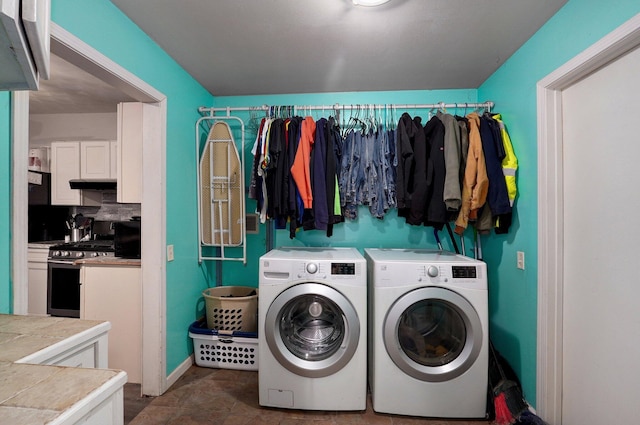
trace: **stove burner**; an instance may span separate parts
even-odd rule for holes
[[[78,259],[86,258],[105,257],[113,257],[115,252],[113,240],[93,240],[89,241],[85,241],[66,243],[61,244],[50,247],[48,260],[67,261],[72,262]]]
[[[114,240],[91,240],[89,241],[82,241],[65,243],[52,246],[51,249],[60,250],[79,250],[83,251],[88,250],[103,250],[108,251],[114,249]]]

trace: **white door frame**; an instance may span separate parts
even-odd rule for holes
[[[164,248],[166,244],[166,195],[165,191],[166,173],[166,96],[153,87],[56,24],[51,23],[51,51],[62,58],[115,87],[138,101],[151,103],[157,106],[157,119],[153,127],[144,129],[150,136],[143,139],[143,184],[141,210],[142,220],[142,278],[143,304],[142,308],[143,330],[142,351],[143,355],[142,392],[147,395],[160,395],[168,388],[166,373],[166,311],[165,295],[166,291],[166,254]],[[12,161],[13,165],[12,188],[12,254],[13,310],[15,314],[27,314],[28,273],[27,262],[27,222],[28,208],[27,167],[29,112],[29,92],[14,92],[12,98]]]
[[[563,240],[563,148],[562,91],[640,45],[640,14],[638,14],[542,80],[537,83],[538,181],[538,290],[537,372],[536,408],[539,415],[552,425],[562,424],[562,408],[563,284],[564,245]]]

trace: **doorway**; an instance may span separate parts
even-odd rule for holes
[[[166,96],[151,86],[57,25],[51,23],[51,51],[68,62],[95,76],[138,101],[156,105],[149,128],[145,127],[145,134],[149,135],[143,144],[143,185],[141,205],[142,225],[142,277],[143,353],[142,392],[147,395],[160,395],[167,389],[165,342],[165,300],[166,276],[164,247],[166,243],[166,202],[162,184],[165,180]],[[14,92],[12,96],[13,126],[13,180],[12,184],[13,222],[12,252],[14,308],[14,314],[25,314],[27,310],[27,182],[27,173],[29,109],[29,97],[27,92]]]
[[[633,149],[628,149],[635,138],[622,135],[612,140],[607,137],[605,115],[610,118],[622,117],[627,109],[618,102],[634,105],[633,89],[639,90],[637,84],[621,88],[615,86],[629,78],[626,68],[636,70],[640,61],[640,15],[633,18],[590,48],[538,83],[538,172],[539,180],[538,213],[539,217],[538,238],[539,269],[538,282],[538,340],[537,411],[547,422],[554,424],[585,423],[584,414],[589,422],[607,422],[611,412],[596,405],[614,407],[616,418],[624,422],[633,413],[620,408],[629,397],[635,399],[637,385],[615,377],[621,373],[619,365],[630,365],[629,355],[637,358],[638,347],[631,334],[617,340],[613,357],[607,346],[621,329],[632,330],[637,337],[637,326],[629,328],[625,323],[631,316],[624,300],[638,293],[627,276],[633,272],[632,255],[628,249],[619,249],[621,221],[610,223],[611,211],[601,210],[606,201],[595,194],[594,189],[609,197],[622,181],[632,182],[638,179],[638,173],[618,162],[608,160],[598,149],[611,149],[623,156],[633,156]],[[611,174],[598,181],[596,187],[580,187],[576,176],[597,173]],[[587,211],[578,212],[574,209],[585,202],[585,190],[595,197]],[[586,120],[600,122],[596,127],[587,129],[586,135],[580,127],[579,114]],[[598,168],[585,171],[579,161],[604,161]],[[587,99],[591,101],[590,114],[586,116],[576,108],[588,107]],[[593,360],[587,365],[572,354],[581,349],[580,358]],[[625,369],[630,379],[638,367],[632,361],[633,369]],[[608,416],[605,420],[595,418],[599,411]],[[614,397],[615,405],[606,403],[609,397]],[[621,201],[628,207],[629,196]],[[593,139],[596,132],[603,132],[599,138]],[[609,178],[621,172],[618,179]],[[636,196],[631,202],[640,202]]]

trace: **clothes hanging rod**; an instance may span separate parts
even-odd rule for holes
[[[491,101],[487,101],[480,103],[446,103],[442,102],[430,104],[341,104],[337,103],[333,105],[265,105],[250,107],[243,106],[239,107],[200,107],[199,112],[204,115],[208,114],[213,116],[216,112],[226,112],[228,116],[233,111],[268,111],[272,108],[293,108],[294,113],[300,110],[304,111],[309,110],[349,110],[358,109],[362,110],[373,109],[435,109],[470,108],[474,109],[481,108],[486,108],[490,110],[495,104]]]

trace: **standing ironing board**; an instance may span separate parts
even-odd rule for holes
[[[205,117],[198,120],[215,119],[209,130],[206,142],[201,154],[199,140],[197,146],[199,155],[198,180],[199,233],[200,249],[199,259],[234,260],[246,261],[245,236],[245,204],[243,162],[240,157],[229,124],[221,119],[234,119],[234,117]],[[243,247],[242,257],[228,256],[225,251],[225,247]],[[202,252],[203,247],[219,247],[219,256],[204,256]],[[244,148],[244,126],[242,126],[242,148]],[[200,134],[197,126],[197,141]]]

